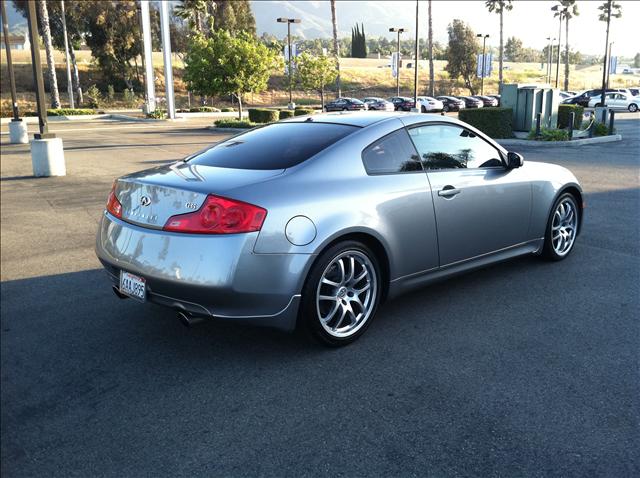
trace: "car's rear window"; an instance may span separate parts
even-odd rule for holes
[[[339,140],[360,128],[355,126],[339,124],[304,122],[277,123],[253,130],[220,143],[190,159],[188,163],[227,168],[265,170],[285,169],[300,164]]]

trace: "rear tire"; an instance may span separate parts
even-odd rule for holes
[[[421,108],[421,112],[423,113],[427,113],[427,111],[425,107],[423,105]]]
[[[346,345],[354,341],[364,333],[372,321],[379,305],[382,291],[382,278],[377,258],[368,247],[357,241],[344,241],[329,248],[320,255],[310,270],[303,288],[298,324],[314,338],[324,344],[335,347]]]
[[[634,112],[638,111],[638,106],[634,103],[633,103],[628,106],[629,113],[630,112],[634,113]]]
[[[545,234],[542,256],[546,259],[553,261],[559,261],[564,259],[570,254],[574,247],[580,221],[580,212],[575,197],[569,193],[563,193],[555,202],[549,216]]]

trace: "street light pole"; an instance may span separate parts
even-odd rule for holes
[[[548,46],[547,63],[547,71],[546,78],[548,84],[549,82],[550,85],[551,80],[552,66],[551,68],[552,55],[553,45],[556,39],[555,37],[548,37],[545,39],[549,40]]]
[[[612,45],[616,42],[611,42],[609,43],[608,56],[608,65],[607,72],[606,89],[609,89],[609,84],[611,69],[612,49]]]
[[[36,88],[36,99],[39,122],[39,134],[34,135],[36,139],[54,138],[56,135],[48,133],[47,116],[45,101],[44,83],[42,75],[38,29],[37,24],[37,16],[35,2],[27,2],[28,7],[27,12],[28,27],[31,46],[31,56],[34,81]]]
[[[568,12],[568,8],[561,9],[562,6],[556,5],[551,8],[552,11],[559,12],[559,26],[558,47],[557,58],[556,73],[555,88],[558,88],[559,82],[560,58],[561,43],[562,25],[563,16],[567,16]]]
[[[399,87],[400,71],[400,34],[407,30],[404,28],[391,27],[393,28],[389,28],[389,32],[396,32],[397,34],[396,70],[396,82],[397,96],[399,96],[399,91],[400,91]]]
[[[287,41],[288,45],[287,58],[288,85],[289,95],[289,100],[288,109],[294,109],[295,105],[292,100],[292,69],[291,65],[292,61],[291,34],[291,23],[301,23],[300,19],[280,17],[281,18],[277,18],[277,22],[282,23],[287,23]]]
[[[484,38],[483,39],[482,63],[481,75],[481,95],[485,94],[484,93],[483,88],[484,83],[485,67],[485,59],[486,43],[486,39],[491,35],[487,34],[478,34],[475,36],[480,37]]]

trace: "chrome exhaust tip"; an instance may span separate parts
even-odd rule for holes
[[[187,328],[192,327],[197,324],[203,321],[203,317],[197,317],[185,312],[178,312],[177,317],[180,322]]]

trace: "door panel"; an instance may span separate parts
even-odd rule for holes
[[[427,172],[432,189],[439,243],[440,265],[442,266],[491,252],[523,242],[527,240],[531,202],[531,189],[529,181],[522,170],[516,169],[508,171],[502,168],[477,168]],[[447,190],[459,191],[452,195],[447,194]]]
[[[437,227],[440,267],[502,249],[526,241],[529,227],[531,200],[531,186],[526,174],[520,169],[508,170],[504,168],[500,152],[484,138],[462,126],[450,123],[433,123],[410,128],[409,134],[420,155],[431,186]]]

